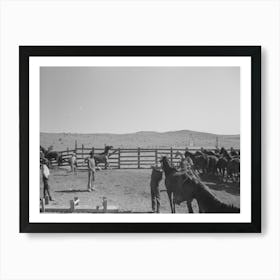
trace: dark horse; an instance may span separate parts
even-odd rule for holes
[[[165,176],[165,185],[166,187],[169,200],[170,203],[171,213],[176,213],[175,204],[175,196],[176,188],[178,184],[182,183],[182,179],[180,175],[178,175],[182,173],[180,171],[179,173],[175,167],[171,167],[168,160],[166,156],[163,156],[160,161],[162,165],[162,168],[164,172]]]
[[[231,156],[223,147],[221,151],[221,152],[223,155],[223,156],[227,161],[227,175],[226,180],[227,182],[228,178],[232,178],[233,181],[239,181],[240,179],[240,160],[239,156]]]
[[[199,209],[199,213],[222,213],[220,212],[229,213],[240,213],[240,208],[225,203],[215,196],[211,191],[198,177],[194,176],[190,176],[189,174],[182,172],[178,172],[175,168],[171,167],[166,157],[163,157],[161,160],[163,170],[165,174],[165,182],[170,202],[171,209],[172,213],[175,213],[175,203],[178,204],[186,200],[189,213],[193,213],[192,204],[193,199],[196,199],[198,204]]]
[[[59,164],[57,165],[61,165],[63,160],[62,159],[62,154],[58,152],[54,151],[51,151],[49,148],[48,150],[41,146],[40,147],[40,153],[44,155],[45,159],[47,159],[50,163],[52,159],[53,160],[57,160],[55,161]]]
[[[94,154],[94,157],[96,165],[98,165],[100,163],[104,163],[105,165],[105,169],[107,169],[109,165],[108,160],[109,155],[109,151],[114,147],[112,146],[105,146],[104,151],[104,152],[98,154]]]
[[[187,150],[185,152],[185,157],[189,156],[192,160],[194,164],[194,168],[199,172],[200,171],[205,174],[206,173],[207,173],[208,168],[209,164],[209,160],[208,156],[201,151],[196,151],[196,153],[194,154]]]
[[[226,203],[220,200],[202,181],[197,178],[194,178],[187,176],[185,181],[177,186],[177,191],[175,194],[175,199],[176,203],[180,204],[181,202],[186,201],[189,209],[189,213],[193,213],[192,204],[191,202],[195,199],[197,202],[199,210],[199,213],[240,213],[240,208],[237,207],[231,204]]]
[[[171,213],[176,213],[175,204],[178,204],[179,199],[180,195],[179,190],[180,192],[180,186],[182,186],[187,179],[188,178],[197,178],[196,174],[191,172],[182,171],[178,171],[175,167],[171,167],[171,166],[166,156],[163,156],[160,161],[162,165],[162,168],[165,174],[165,185],[166,187],[169,200],[170,203]],[[190,213],[191,210],[192,211],[191,205],[192,204],[187,201],[187,205]]]

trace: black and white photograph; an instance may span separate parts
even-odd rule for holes
[[[182,56],[178,56],[172,47],[162,56],[147,54],[147,48],[129,48],[137,55],[129,55],[128,49],[119,47],[125,55],[115,55],[113,46],[111,55],[73,56],[43,56],[30,57],[29,65],[30,115],[30,174],[39,174],[30,176],[29,197],[29,217],[31,222],[50,223],[97,223],[101,224],[120,223],[147,223],[154,226],[171,223],[184,225],[194,223],[209,224],[224,223],[245,225],[252,222],[251,153],[251,132],[251,115],[252,89],[251,79],[253,72],[250,49],[247,56],[242,53],[243,49],[233,48],[227,51],[229,55],[212,56],[210,47],[210,56],[195,56],[197,49],[184,48]]]
[[[40,161],[42,173],[41,187],[41,212],[65,212],[69,210],[78,212],[141,213],[240,213],[240,67],[40,67]]]

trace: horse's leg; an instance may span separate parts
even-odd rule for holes
[[[175,202],[174,193],[171,194],[172,198],[173,212],[174,213],[176,213],[176,206]]]
[[[173,204],[172,197],[172,193],[168,193],[169,202],[170,202],[171,213],[174,213]]]
[[[193,213],[193,210],[192,205],[190,200],[188,200],[187,203],[188,211],[189,213]]]
[[[110,165],[108,161],[108,159],[106,159],[106,168],[104,169],[109,169],[107,168],[111,166]]]

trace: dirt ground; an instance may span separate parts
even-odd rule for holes
[[[116,206],[125,211],[143,212],[147,212],[151,211],[150,181],[151,169],[134,169],[130,170],[124,169],[102,170],[96,172],[96,191],[91,192],[87,192],[87,172],[81,171],[76,175],[70,173],[69,169],[63,168],[50,169],[51,174],[49,181],[51,189],[51,193],[55,201],[50,203],[50,207],[58,208],[69,207],[69,201],[75,197],[78,197],[80,201],[80,207],[89,208],[95,208],[99,205],[102,208],[102,199],[105,195],[109,206]],[[226,183],[219,181],[214,177],[208,177],[202,179],[209,187],[222,201],[227,202],[236,206],[240,206],[240,193],[239,184]],[[170,213],[170,208],[167,193],[165,192],[164,179],[160,182],[161,198],[161,213]],[[175,207],[178,213],[187,213],[188,211],[185,203]],[[195,200],[192,205],[197,213],[197,205]],[[41,180],[40,187],[42,196],[43,184]]]

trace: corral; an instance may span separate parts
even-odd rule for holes
[[[135,169],[150,168],[151,165],[157,164],[162,156],[167,156],[170,160],[172,165],[176,165],[180,162],[180,158],[176,156],[176,152],[184,153],[186,149],[184,148],[175,148],[169,147],[171,148],[114,148],[110,150],[108,157],[108,161],[111,168],[126,169]],[[80,170],[85,170],[86,166],[85,159],[89,156],[90,152],[94,149],[94,153],[98,154],[103,152],[105,148],[91,148],[82,146],[80,147],[76,147],[73,149],[66,148],[68,149],[59,152],[62,157],[62,161],[61,166],[69,166],[68,160],[74,152],[75,154],[76,152],[78,168]],[[198,148],[192,147],[187,150],[191,152],[194,152],[198,150]],[[55,160],[51,163],[55,166],[58,164]],[[104,164],[100,164],[101,167],[104,167]]]

